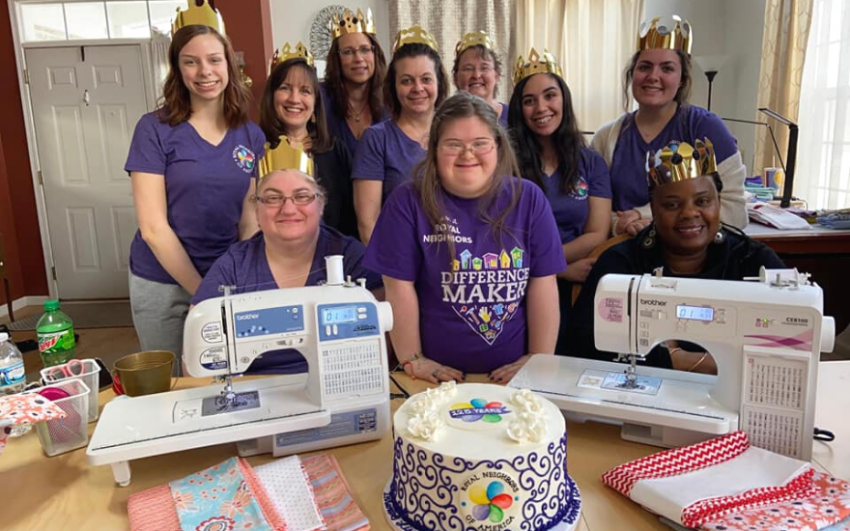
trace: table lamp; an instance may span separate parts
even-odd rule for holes
[[[703,71],[707,77],[709,85],[708,92],[708,98],[707,109],[711,111],[711,106],[712,84],[715,77],[728,59],[728,55],[706,55],[704,56],[695,56],[694,60]]]

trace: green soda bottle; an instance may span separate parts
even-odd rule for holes
[[[44,303],[45,312],[39,320],[36,328],[40,354],[45,367],[63,364],[75,357],[75,339],[73,323],[69,316],[60,311],[60,304],[58,300],[49,300]]]

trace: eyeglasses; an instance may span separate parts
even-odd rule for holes
[[[285,205],[287,200],[291,200],[296,205],[302,206],[310,204],[323,194],[317,193],[319,192],[314,193],[300,192],[290,197],[279,195],[253,196],[254,201],[258,202],[268,207],[275,207]]]
[[[460,71],[461,72],[468,75],[473,75],[477,72],[483,74],[487,74],[493,71],[495,69],[490,65],[484,64],[477,68],[473,65],[467,65],[461,68]]]
[[[490,139],[483,139],[477,140],[468,145],[457,141],[448,141],[440,144],[439,149],[443,154],[453,156],[459,156],[468,150],[474,155],[479,156],[489,154],[495,147],[495,142]]]
[[[357,54],[363,57],[366,57],[374,53],[376,47],[372,46],[362,46],[358,48],[346,48],[339,51],[340,55],[348,59],[353,58]]]

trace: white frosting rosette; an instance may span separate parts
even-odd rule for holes
[[[407,431],[412,437],[431,441],[435,440],[440,429],[445,425],[439,416],[439,409],[456,395],[457,390],[455,381],[443,382],[438,388],[431,388],[412,397],[406,407],[410,409]]]
[[[513,440],[521,444],[528,442],[539,443],[545,438],[547,431],[545,420],[545,415],[542,402],[538,396],[528,389],[523,389],[514,393],[511,398],[511,402],[517,409],[517,414],[508,426],[507,435]]]

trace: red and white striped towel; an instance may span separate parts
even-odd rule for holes
[[[688,527],[695,527],[730,513],[804,497],[813,491],[812,478],[814,471],[808,463],[783,456],[750,446],[746,434],[740,431],[695,445],[669,450],[618,466],[603,475],[602,479],[604,483],[650,510]]]

